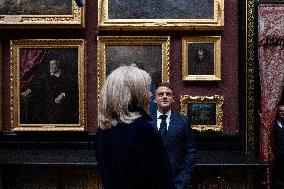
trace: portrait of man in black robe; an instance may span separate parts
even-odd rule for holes
[[[22,87],[21,96],[22,101],[21,112],[21,123],[40,124],[76,124],[79,122],[78,103],[78,85],[77,81],[78,79],[75,70],[79,68],[77,68],[73,65],[67,62],[63,63],[58,58],[54,58],[48,55],[42,58],[42,62],[38,65],[33,74],[33,78],[29,81],[26,87]]]

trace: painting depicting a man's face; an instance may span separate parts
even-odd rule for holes
[[[55,39],[46,39],[42,40],[38,39],[27,39],[23,40],[11,40],[11,58],[10,75],[11,83],[10,88],[14,90],[11,91],[11,126],[13,131],[80,131],[84,130],[86,122],[85,105],[85,73],[84,48],[84,40],[80,39]]]
[[[213,75],[214,73],[214,44],[212,43],[190,43],[188,47],[188,75]]]
[[[78,83],[78,49],[74,48],[28,48],[24,48],[20,50],[21,61],[20,63],[21,71],[20,85],[21,91],[20,119],[20,123],[25,124],[79,124]],[[26,66],[26,62],[29,62],[29,67]]]

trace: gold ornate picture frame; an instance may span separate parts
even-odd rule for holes
[[[168,36],[98,36],[98,61],[97,59],[98,66],[98,95],[100,90],[107,75],[112,71],[121,65],[129,65],[134,64],[138,67],[145,70],[151,75],[152,79],[153,89],[161,82],[169,82],[169,50],[170,40]]]
[[[98,21],[99,29],[105,30],[118,30],[122,29],[129,30],[147,30],[152,29],[160,30],[177,29],[190,30],[194,29],[203,30],[222,30],[224,25],[224,0],[214,0],[210,1],[204,0],[197,0],[185,1],[181,0],[157,1],[150,0],[138,1],[108,0],[98,0]]]
[[[81,131],[85,130],[86,122],[86,113],[85,108],[86,104],[85,93],[85,88],[86,84],[85,80],[85,43],[83,39],[66,39],[62,40],[46,39],[28,39],[24,40],[12,40],[10,43],[11,48],[10,85],[10,122],[12,131]]]
[[[20,0],[2,0],[0,3],[0,27],[14,28],[21,27],[45,27],[43,28],[52,27],[84,27],[85,15],[85,7],[78,7],[75,2],[75,0],[64,0],[46,1],[42,1]]]
[[[221,36],[200,36],[196,37],[184,37],[182,40],[182,77],[184,81],[217,81],[221,80]]]
[[[223,118],[223,105],[224,97],[219,95],[209,96],[194,96],[184,95],[180,97],[181,113],[184,115],[186,115],[191,118],[191,123],[192,129],[200,131],[221,131],[223,130],[223,126],[222,122]]]

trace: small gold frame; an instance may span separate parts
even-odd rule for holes
[[[126,18],[120,19],[122,18],[109,19],[109,3],[111,3],[111,0],[98,0],[98,21],[99,29],[104,30],[164,30],[195,30],[193,29],[202,30],[222,30],[224,26],[224,0],[214,0],[213,14],[212,18],[169,18],[165,19],[159,18],[144,19],[132,18]],[[143,6],[142,4],[139,6]]]
[[[33,27],[37,28],[58,27],[84,27],[85,25],[85,6],[81,7],[78,7],[75,2],[75,0],[72,0],[71,14],[61,15],[0,15],[0,27],[11,28]]]
[[[61,39],[63,40],[55,39],[27,39],[23,40],[12,40],[10,43],[11,56],[10,77],[10,122],[12,131],[84,131],[86,128],[86,100],[85,87],[86,83],[85,74],[85,43],[83,39]],[[78,60],[73,60],[76,72],[72,74],[77,78],[77,84],[78,88],[76,89],[78,92],[78,123],[58,124],[57,123],[53,124],[24,123],[24,124],[20,122],[20,83],[20,57],[20,53],[21,49],[30,49],[28,48],[37,49],[54,49],[59,51],[61,49],[74,49],[78,53],[76,56]],[[63,54],[61,58],[67,56]]]
[[[182,114],[191,117],[192,127],[192,129],[202,132],[203,131],[222,131],[223,129],[222,118],[223,120],[223,105],[224,97],[219,95],[209,96],[194,96],[184,95],[180,97],[181,113]],[[195,120],[197,122],[199,122],[194,119],[193,115],[188,115],[189,113],[189,104],[197,105],[195,106],[197,107],[203,104],[205,106],[204,110],[207,106],[208,107],[207,111],[203,114],[208,113],[210,107],[212,111],[213,109],[213,112],[209,112],[214,114],[216,115],[211,115],[211,118],[215,119],[214,124],[202,124],[204,123],[198,124],[194,124]],[[200,118],[200,114],[196,116],[196,118]],[[200,111],[197,112],[200,113]]]
[[[221,36],[200,36],[196,37],[184,37],[182,40],[182,77],[184,81],[217,81],[221,80]],[[199,56],[201,51],[203,58],[202,61]]]

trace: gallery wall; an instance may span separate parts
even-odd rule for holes
[[[209,31],[171,30],[162,31],[158,30],[151,31],[147,30],[143,31],[123,31],[117,30],[115,31],[99,30],[97,26],[98,22],[98,15],[97,14],[98,6],[96,1],[86,0],[85,5],[85,28],[72,28],[67,26],[63,28],[35,28],[31,27],[21,28],[0,28],[0,38],[2,42],[2,72],[3,94],[3,121],[2,130],[8,132],[11,130],[10,119],[10,112],[11,108],[10,99],[10,41],[22,39],[84,39],[86,43],[85,62],[86,60],[86,107],[87,119],[86,130],[89,132],[95,132],[97,128],[97,82],[98,78],[97,67],[97,36],[170,36],[170,60],[169,79],[175,91],[175,99],[174,110],[180,111],[180,96],[184,95],[201,96],[224,95],[223,116],[223,132],[226,134],[236,134],[240,131],[239,118],[238,87],[238,21],[237,0],[226,0],[224,3],[224,28],[220,31]],[[221,36],[221,81],[182,81],[182,38],[192,36]]]

